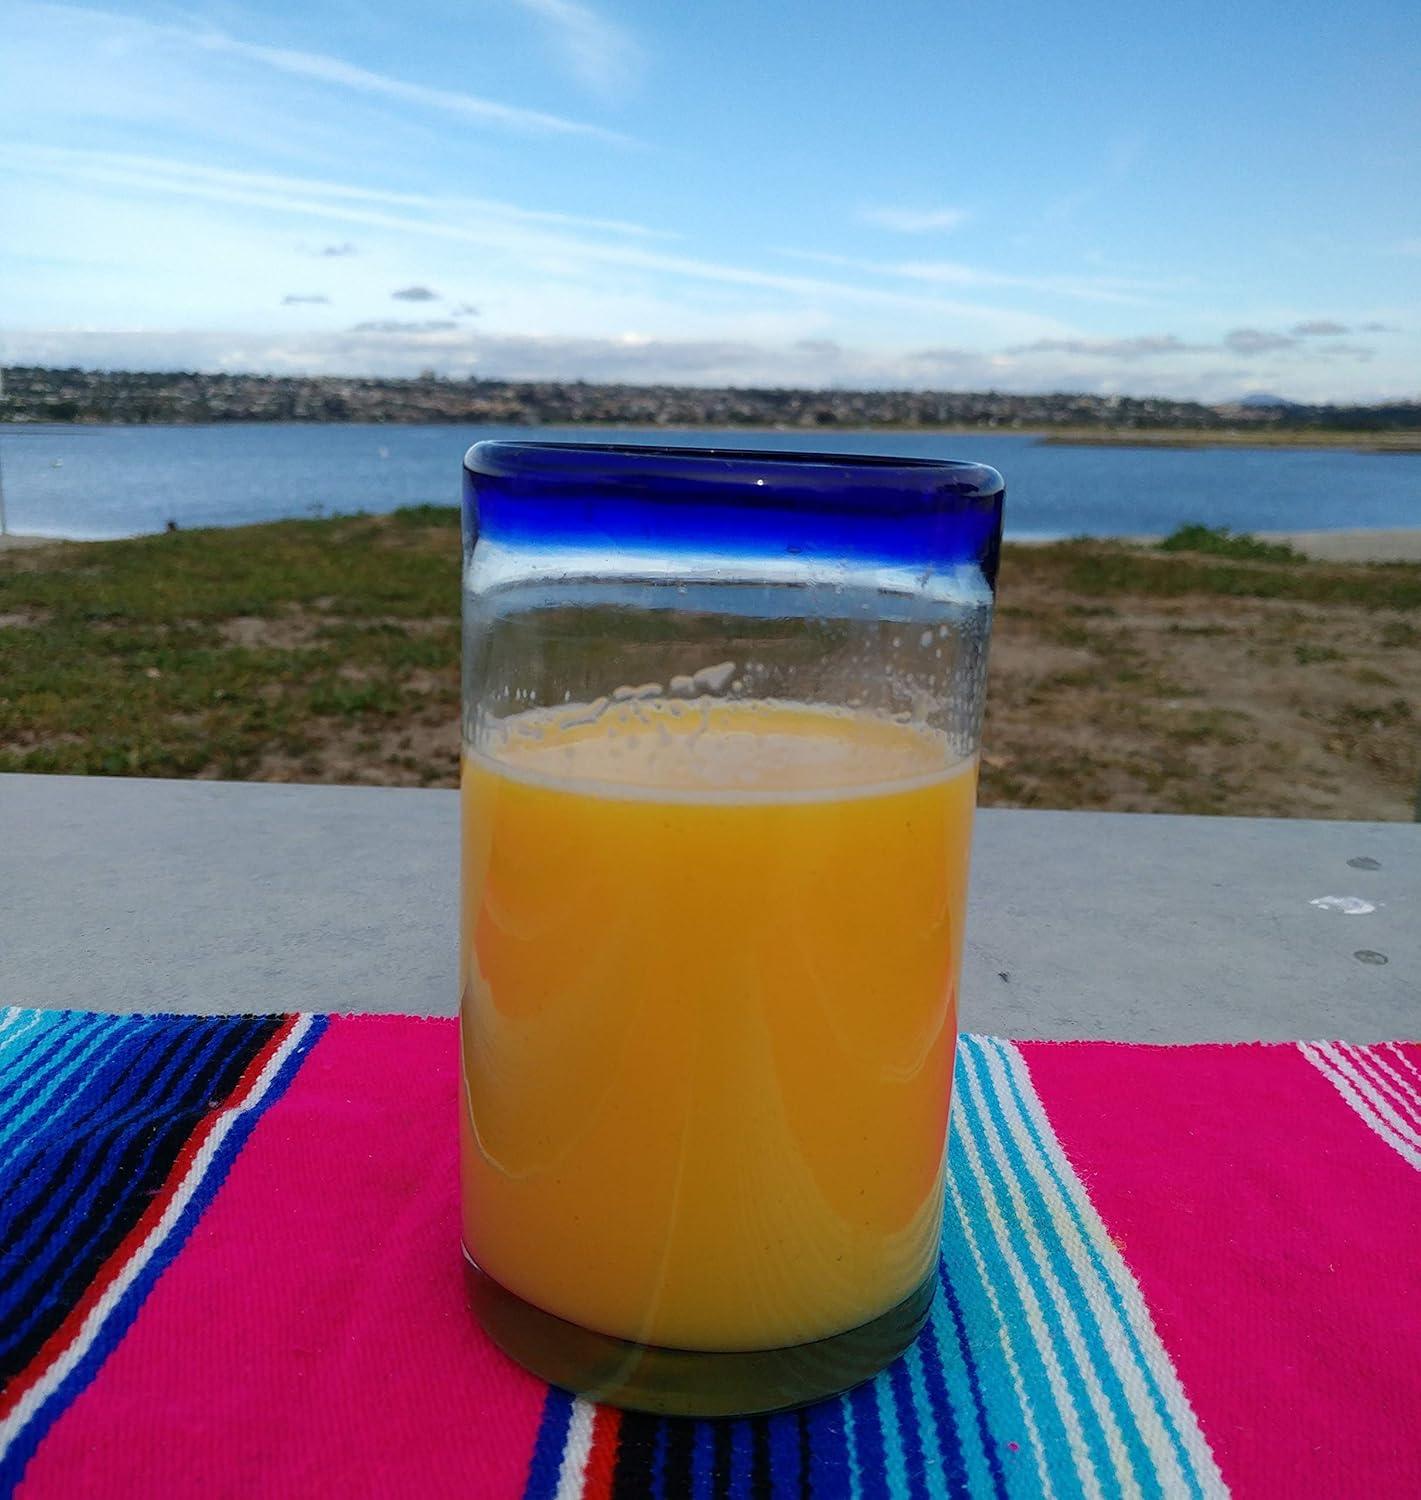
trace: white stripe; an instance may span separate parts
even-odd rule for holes
[[[1007,1041],[985,1041],[983,1045],[988,1067],[999,1084],[997,1093],[1029,1171],[1050,1209],[1065,1251],[1100,1328],[1103,1344],[1119,1377],[1133,1417],[1157,1467],[1166,1494],[1195,1482],[1205,1495],[1226,1495],[1226,1487],[1168,1354],[1154,1326],[1139,1287],[1060,1146],[1020,1052]],[[1194,1473],[1184,1473],[1175,1442],[1161,1418],[1156,1401],[1142,1375],[1142,1364],[1150,1373]],[[1036,1133],[1027,1127],[1010,1089],[1013,1082]],[[1124,1323],[1109,1290],[1113,1286],[1124,1312]],[[1086,1240],[1096,1255],[1087,1254]]]
[[[1369,1073],[1375,1086],[1401,1111],[1409,1129],[1414,1135],[1421,1126],[1421,1098],[1402,1074],[1388,1063],[1379,1048],[1344,1044],[1345,1052],[1355,1060],[1360,1068]]]
[[[1414,1167],[1421,1169],[1421,1155],[1412,1139],[1389,1124],[1386,1116],[1396,1117],[1364,1079],[1358,1076],[1348,1064],[1329,1044],[1300,1042],[1298,1048],[1306,1059],[1323,1074],[1359,1117],[1385,1142]]]
[[[269,1059],[244,1101],[221,1111],[160,1218],[94,1306],[70,1343],[53,1361],[0,1426],[0,1456],[89,1351],[115,1307],[174,1230],[229,1134],[242,1117],[258,1106],[286,1062],[314,1024],[312,1015],[301,1015],[286,1040]]]
[[[958,1216],[960,1229],[972,1255],[980,1282],[993,1310],[996,1322],[999,1342],[1011,1376],[1019,1406],[1036,1461],[1041,1495],[1047,1500],[1054,1500],[1054,1492],[1044,1454],[1044,1447],[1011,1340],[1008,1320],[991,1279],[958,1188],[948,1173],[948,1189]],[[939,1338],[940,1359],[945,1369],[957,1358],[956,1350],[949,1351],[941,1331],[934,1321]]]
[[[973,1087],[983,1098],[978,1108],[981,1127],[990,1151],[1004,1180],[1017,1223],[1025,1238],[1057,1314],[1066,1342],[1073,1352],[1092,1407],[1100,1423],[1118,1483],[1126,1495],[1138,1496],[1142,1491],[1111,1400],[1105,1394],[1096,1364],[1080,1321],[1055,1270],[999,1134],[984,1100],[991,1084],[977,1076],[976,1048],[964,1049]],[[1058,1239],[1061,1224],[1056,1224]]]
[[[958,1130],[970,1166],[977,1181],[989,1224],[1013,1280],[1065,1429],[1072,1457],[1083,1487],[1089,1496],[1102,1497],[1100,1482],[1087,1448],[1077,1411],[1058,1359],[1051,1334],[1046,1325],[1039,1301],[1011,1244],[1008,1223],[983,1162],[972,1122],[973,1111],[963,1107],[957,1122]],[[963,1071],[959,1065],[958,1073],[959,1087]]]
[[[1380,1119],[1397,1138],[1415,1150],[1421,1150],[1421,1133],[1397,1111],[1393,1102],[1373,1078],[1338,1045],[1329,1043],[1312,1044],[1350,1079]]]
[[[554,1500],[580,1500],[591,1451],[596,1407],[580,1397],[573,1404]]]

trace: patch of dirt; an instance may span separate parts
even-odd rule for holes
[[[1272,600],[1187,597],[1167,602],[1114,596],[1110,609],[1099,614],[1029,587],[998,618],[993,646],[984,742],[983,802],[1008,806],[1085,807],[1121,811],[1225,812],[1275,816],[1393,820],[1411,817],[1421,773],[1421,635],[1401,612]]]
[[[317,638],[324,622],[310,619],[298,612],[274,616],[235,616],[222,621],[218,628],[224,645],[251,649],[296,649],[309,645]]]
[[[395,727],[376,728],[334,721],[322,732],[312,730],[312,749],[297,758],[274,751],[262,756],[248,779],[285,782],[314,782],[367,785],[456,787],[459,779],[460,735],[458,716],[442,710],[409,719]]]

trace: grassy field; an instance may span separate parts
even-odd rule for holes
[[[457,516],[453,510],[426,508],[384,517],[292,522],[92,544],[59,544],[0,553],[0,770],[450,786],[456,782],[459,629]],[[1305,562],[1277,545],[1195,529],[1154,548],[1081,541],[1005,550],[984,745],[983,801],[993,805],[1388,819],[1411,817],[1421,756],[1421,564],[1339,565]]]

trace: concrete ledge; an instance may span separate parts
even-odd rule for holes
[[[442,791],[0,775],[0,1004],[207,1012],[291,1009],[442,1014],[453,1013],[457,907],[456,793]],[[962,1007],[964,1027],[1022,1037],[1097,1038],[1163,1042],[1338,1037],[1359,1041],[1421,1036],[1421,826],[988,810],[979,815]],[[1356,897],[1374,909],[1356,916],[1311,904],[1323,896]]]

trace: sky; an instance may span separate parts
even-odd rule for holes
[[[0,62],[0,360],[120,368],[609,380],[713,384],[1081,391],[1225,401],[1262,390],[1295,400],[1348,402],[1421,397],[1421,36],[1414,1],[1241,0],[1204,6],[1044,0],[694,0],[371,0],[75,6],[8,0]]]

